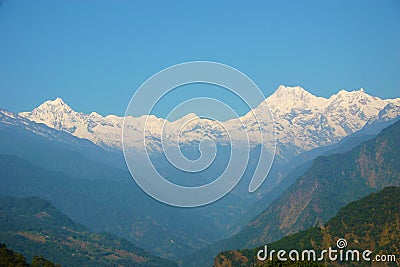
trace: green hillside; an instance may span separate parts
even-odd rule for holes
[[[378,192],[370,194],[369,196],[349,204],[343,208],[331,219],[323,226],[316,226],[304,231],[286,237],[278,241],[268,244],[268,251],[282,249],[288,251],[295,249],[299,251],[307,249],[312,249],[320,251],[329,247],[336,248],[336,243],[338,239],[345,238],[347,242],[347,249],[356,249],[360,251],[371,250],[374,255],[395,255],[398,262],[387,262],[378,266],[396,266],[400,265],[400,187],[388,187]],[[310,266],[318,263],[300,263],[289,261],[285,263],[275,260],[274,264],[268,261],[259,263],[256,259],[257,252],[264,247],[262,246],[251,250],[227,251],[220,253],[216,258],[214,262],[215,267],[258,266]],[[359,262],[346,261],[340,262],[329,262],[330,265],[355,266],[371,266],[371,263],[361,261]]]
[[[173,262],[157,257],[151,255],[142,249],[136,247],[126,240],[117,238],[107,233],[94,233],[89,231],[83,226],[74,222],[68,217],[60,212],[48,201],[35,197],[20,198],[8,197],[0,197],[0,243],[4,243],[11,249],[26,256],[28,261],[32,261],[35,255],[40,255],[63,266],[176,266]]]

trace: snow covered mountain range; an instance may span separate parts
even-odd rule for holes
[[[362,89],[350,92],[342,90],[328,98],[319,97],[315,96],[298,86],[294,87],[279,86],[277,90],[255,109],[256,114],[268,114],[268,105],[272,112],[275,122],[275,132],[277,143],[277,154],[289,158],[303,151],[336,143],[344,137],[361,129],[366,125],[378,120],[391,119],[400,115],[400,98],[394,99],[382,99],[369,95]],[[149,141],[153,148],[157,148],[163,131],[167,139],[171,140],[179,138],[179,142],[184,143],[203,140],[205,137],[220,142],[228,141],[228,135],[222,126],[229,129],[233,142],[240,142],[240,131],[246,131],[252,144],[257,144],[259,136],[258,126],[254,121],[253,113],[249,112],[242,117],[223,122],[214,121],[197,117],[195,114],[189,114],[178,120],[171,122],[153,116],[127,117],[125,123],[129,138],[129,145],[133,147],[143,144],[143,127],[147,118],[146,135],[153,137]],[[122,149],[122,130],[124,118],[113,115],[109,115],[104,117],[97,113],[86,114],[75,111],[60,98],[54,100],[45,102],[30,112],[21,112],[19,115],[37,123],[43,123],[52,128],[67,132],[77,137],[87,139],[101,146]],[[271,150],[274,145],[270,142],[267,146]],[[270,124],[265,129],[273,129]]]

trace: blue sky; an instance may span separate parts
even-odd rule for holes
[[[112,114],[122,115],[135,89],[153,74],[173,64],[196,60],[206,60],[219,62],[230,65],[244,72],[258,84],[266,95],[270,94],[281,84],[293,86],[298,84],[314,94],[327,97],[341,89],[353,90],[362,87],[370,94],[385,98],[400,97],[399,89],[400,79],[400,1],[253,1],[110,1],[31,1],[5,0],[0,8],[0,107],[16,112],[30,110],[45,100],[61,97],[75,109],[86,113],[96,111],[103,115]],[[160,116],[191,94],[183,94],[166,100],[165,107],[159,110]],[[208,94],[213,88],[206,88],[201,94]],[[226,97],[220,94],[222,100]]]

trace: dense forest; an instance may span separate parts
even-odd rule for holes
[[[27,261],[25,257],[21,254],[16,253],[13,251],[9,249],[7,249],[6,245],[0,243],[0,266],[3,267],[59,267],[61,266],[57,264],[57,265],[45,259],[44,257],[40,256],[34,256],[30,265]]]

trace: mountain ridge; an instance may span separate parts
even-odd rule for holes
[[[381,119],[382,115],[390,119],[400,115],[400,98],[383,100],[369,95],[362,89],[355,91],[348,91],[342,90],[328,98],[315,96],[299,86],[293,87],[287,87],[282,85],[271,95],[253,109],[259,114],[269,114],[270,109],[276,122],[262,122],[261,129],[272,136],[275,128],[275,134],[278,145],[277,155],[287,159],[292,157],[304,151],[338,142],[344,137],[361,129],[366,123]],[[45,102],[30,112],[20,112],[19,115],[38,123],[43,123],[52,128],[67,132],[78,137],[87,139],[103,147],[122,149],[122,143],[121,136],[123,124],[127,133],[126,144],[130,147],[136,147],[143,144],[144,128],[146,123],[146,135],[152,136],[149,141],[153,150],[160,151],[159,141],[162,134],[162,128],[166,131],[167,140],[189,143],[195,140],[202,140],[206,137],[217,142],[225,142],[229,140],[227,134],[219,124],[223,124],[230,132],[233,141],[242,142],[240,133],[243,129],[242,120],[249,135],[250,142],[254,144],[260,143],[259,136],[259,128],[253,117],[252,111],[239,118],[221,122],[200,118],[195,114],[189,114],[180,119],[171,122],[153,115],[136,117],[121,117],[113,115],[103,116],[95,112],[88,114],[74,111],[60,98]],[[266,145],[269,150],[273,152],[274,140],[269,140]],[[190,123],[184,124],[190,119]]]

